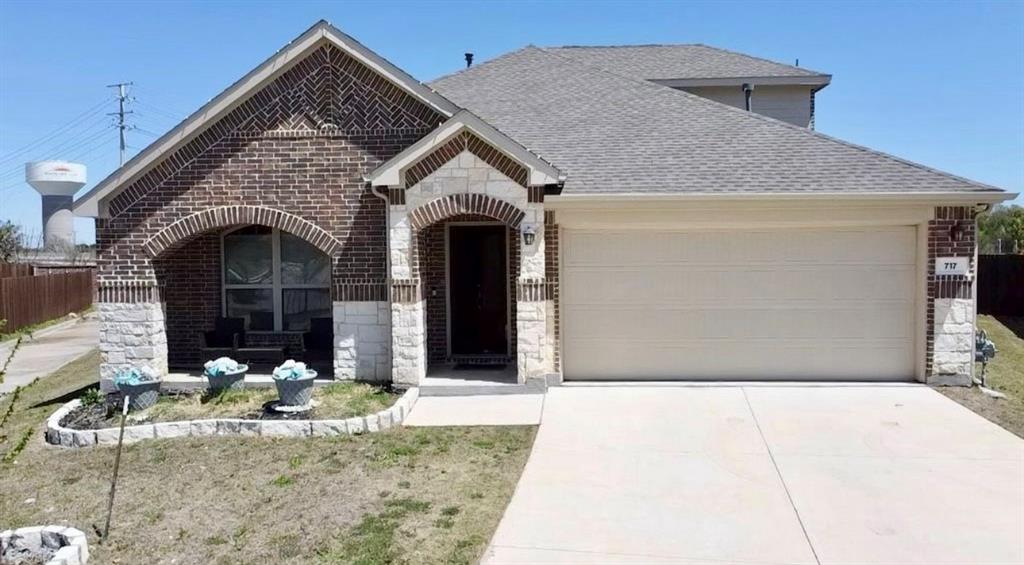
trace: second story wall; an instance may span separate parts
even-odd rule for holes
[[[775,85],[771,86],[755,85],[752,97],[752,111],[798,126],[813,128],[813,89],[808,86]],[[707,87],[686,87],[680,89],[690,93],[738,108],[745,108],[744,92],[740,86],[712,86]]]

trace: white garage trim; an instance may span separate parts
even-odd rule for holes
[[[913,303],[910,308],[912,319],[912,364],[905,377],[924,381],[925,373],[927,266],[927,223],[933,216],[933,208],[929,206],[846,206],[842,208],[819,206],[795,207],[791,206],[711,203],[688,202],[684,208],[650,210],[621,210],[566,208],[558,211],[558,223],[562,231],[559,240],[559,279],[562,286],[561,326],[559,347],[562,352],[563,368],[567,378],[573,378],[572,352],[567,349],[567,338],[572,335],[572,321],[568,319],[571,309],[567,273],[569,259],[567,245],[573,231],[588,230],[622,231],[637,230],[645,231],[654,230],[713,232],[759,229],[852,228],[869,228],[873,226],[900,226],[914,230]]]

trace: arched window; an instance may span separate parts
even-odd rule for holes
[[[278,229],[260,226],[248,226],[225,233],[222,240],[223,272],[223,315],[244,318],[250,331],[307,331],[312,318],[332,316],[330,292],[331,260],[326,254],[300,238]]]

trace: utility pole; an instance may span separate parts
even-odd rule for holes
[[[117,126],[120,134],[120,166],[124,165],[126,158],[126,144],[125,133],[129,126],[125,122],[125,116],[134,112],[125,110],[125,105],[128,100],[126,92],[126,87],[131,86],[133,82],[124,82],[106,86],[109,88],[117,88],[118,92],[117,96],[119,104],[119,111],[114,113],[108,113],[108,115],[119,117]]]

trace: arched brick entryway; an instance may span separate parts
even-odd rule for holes
[[[277,228],[300,237],[331,257],[343,244],[320,227],[296,215],[272,208],[257,206],[238,205],[214,207],[195,213],[180,219],[162,229],[144,243],[143,247],[151,257],[156,257],[168,249],[199,234],[229,227],[251,224]]]
[[[488,217],[504,223],[514,229],[518,228],[525,216],[525,212],[511,203],[483,194],[451,194],[434,200],[409,212],[409,224],[413,229],[418,230],[452,217],[463,215],[479,215]]]

